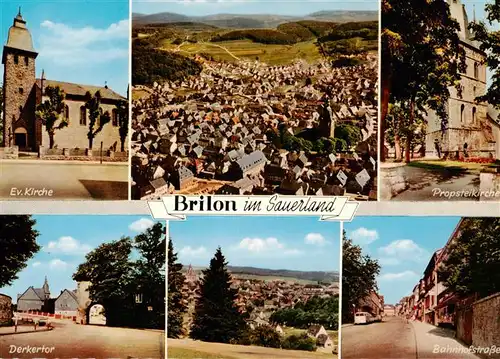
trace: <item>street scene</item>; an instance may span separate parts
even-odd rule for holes
[[[170,2],[161,10],[158,5],[141,2],[134,3],[132,51],[133,70],[132,137],[132,199],[154,199],[170,193],[197,194],[223,194],[346,195],[359,200],[377,200],[378,37],[377,4],[374,0],[352,4],[353,10],[345,11],[335,2],[312,2],[306,8],[295,3],[285,6],[258,2],[225,4],[226,14],[220,13],[219,3],[208,2],[192,8]]]
[[[495,358],[499,357],[500,326],[497,320],[500,309],[500,258],[497,253],[500,243],[500,218],[416,217],[360,217],[345,226],[343,249],[342,324],[342,358]]]
[[[337,358],[338,352],[339,272],[340,248],[338,223],[318,223],[316,218],[256,218],[239,216],[230,218],[214,217],[191,217],[184,223],[171,223],[169,229],[168,272],[168,305],[167,352],[169,358],[195,359],[200,358]]]
[[[100,17],[95,17],[95,8],[83,0],[57,4],[48,2],[26,4],[21,8],[17,2],[2,1],[0,8],[2,29],[0,40],[3,44],[0,89],[0,166],[2,174],[0,181],[0,200],[32,199],[37,200],[72,199],[121,200],[128,199],[129,128],[128,81],[128,2],[99,3]],[[57,12],[65,16],[54,17]]]
[[[440,2],[415,3],[408,8],[404,2],[384,0],[382,8],[383,29],[381,38],[382,54],[382,72],[381,85],[384,96],[381,100],[381,113],[380,124],[382,129],[380,146],[381,199],[401,201],[500,201],[500,103],[498,99],[498,85],[500,70],[498,65],[500,17],[496,0],[448,0]],[[400,45],[392,47],[396,38]]]
[[[163,224],[144,217],[132,216],[51,216],[1,215],[0,220],[0,339],[0,357],[5,358],[55,358],[68,357],[109,358],[113,357],[154,358],[165,358],[165,297],[166,228]],[[98,239],[104,234],[107,240]]]

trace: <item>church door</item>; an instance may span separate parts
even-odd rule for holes
[[[27,135],[24,133],[15,133],[14,145],[18,146],[21,149],[23,149],[27,147]]]

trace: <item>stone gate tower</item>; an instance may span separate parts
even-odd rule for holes
[[[37,147],[35,134],[36,128],[35,114],[36,100],[36,87],[35,60],[38,54],[34,49],[31,35],[19,10],[18,14],[14,19],[13,24],[9,29],[7,42],[3,49],[2,62],[4,66],[3,91],[4,89],[4,110],[3,119],[4,123],[3,146],[19,146],[20,149],[34,149]]]

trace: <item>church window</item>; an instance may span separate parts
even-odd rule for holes
[[[135,296],[135,301],[138,305],[139,304],[143,302],[143,294],[141,293],[137,294]]]
[[[85,127],[87,118],[86,110],[85,106],[81,106],[80,109],[80,125],[84,125]]]
[[[19,94],[23,95],[22,94],[24,93],[24,89],[21,87],[19,87]]]
[[[19,106],[19,112],[22,113],[23,109],[23,107],[21,106]]]
[[[476,122],[476,110],[475,106],[472,110],[472,123],[475,124]]]
[[[460,114],[460,121],[463,122],[464,120],[464,112],[465,108],[464,104],[461,105]]]
[[[25,65],[28,66],[29,64],[29,57],[26,56],[24,59]]]
[[[18,55],[14,55],[14,63],[17,64],[19,63],[19,59]]]
[[[64,114],[66,122],[69,122],[69,106],[67,105],[65,105]]]
[[[117,109],[113,109],[112,114],[112,126],[118,126],[118,114],[116,110]]]
[[[474,63],[474,77],[477,79],[479,79],[479,65],[476,63]]]

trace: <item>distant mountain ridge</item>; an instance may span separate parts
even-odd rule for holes
[[[270,269],[251,267],[228,266],[228,270],[235,275],[240,274],[262,276],[293,278],[304,280],[313,281],[329,282],[330,283],[339,281],[339,273],[335,271],[304,271],[281,269],[276,270]],[[193,267],[193,270],[198,271],[205,269],[205,267]],[[183,270],[187,270],[188,265],[183,265]]]
[[[162,23],[183,22],[199,22],[224,28],[274,28],[281,24],[292,21],[309,20],[314,20],[338,22],[344,22],[373,21],[378,20],[378,11],[338,11],[322,11],[316,12],[303,16],[294,16],[267,14],[218,14],[202,16],[190,16],[169,12],[164,12],[152,14],[146,14],[132,13],[132,20],[134,25],[158,24]]]

